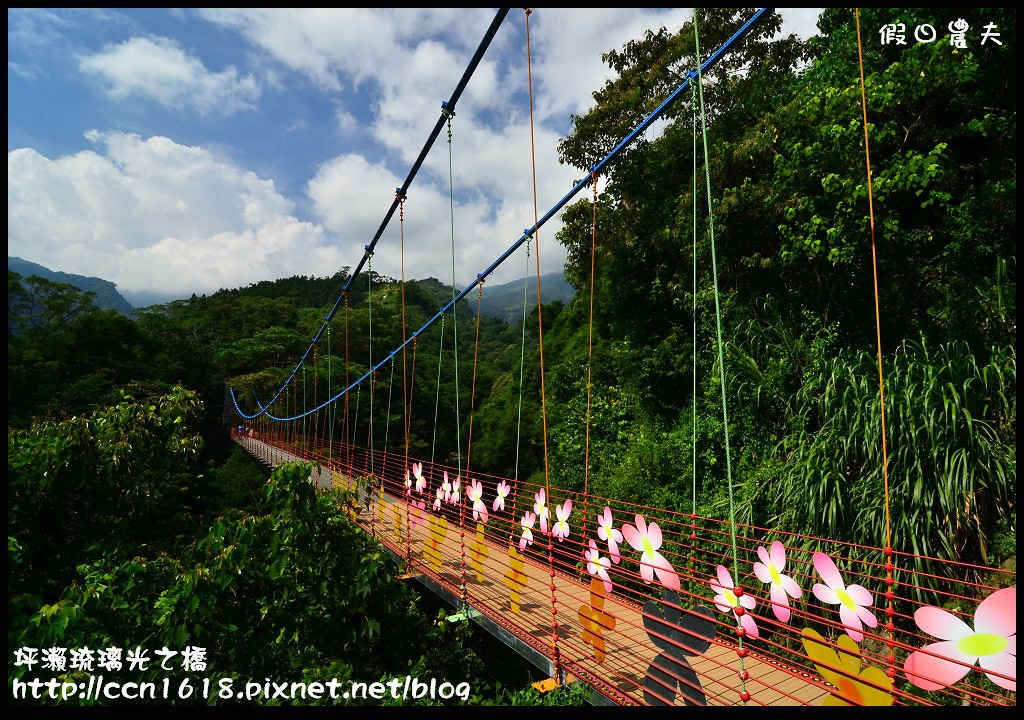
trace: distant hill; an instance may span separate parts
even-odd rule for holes
[[[217,291],[222,293],[257,296],[271,298],[289,298],[307,306],[322,306],[337,299],[340,288],[346,284],[348,277],[343,271],[330,278],[296,276],[261,282],[243,288]],[[482,315],[502,318],[513,326],[523,321],[524,277],[511,282],[500,284],[485,283],[481,305]],[[407,280],[408,285],[417,287],[418,293],[409,298],[410,302],[421,305],[426,312],[433,312],[448,305],[453,295],[453,287],[433,277],[419,280]],[[576,290],[566,281],[561,271],[541,274],[541,291],[544,304],[559,301],[569,304]],[[536,307],[537,287],[536,276],[530,276],[527,293],[528,313]],[[475,311],[476,293],[472,292],[461,302]],[[353,291],[358,295],[364,286],[357,283]],[[390,278],[383,278],[382,282],[395,282]]]
[[[495,285],[485,283],[481,304],[481,311],[484,315],[501,317],[511,324],[521,323],[523,316],[524,282],[526,286],[526,301],[529,305],[527,312],[536,307],[537,299],[537,280],[534,275],[527,284],[524,277],[508,283]],[[568,304],[575,294],[575,288],[565,280],[563,272],[554,271],[541,275],[541,294],[544,305],[558,300]]]
[[[130,317],[133,313],[135,308],[118,292],[114,283],[100,278],[67,273],[60,271],[53,271],[43,266],[9,255],[8,260],[9,271],[17,272],[24,278],[34,275],[56,282],[69,284],[78,288],[83,291],[90,291],[95,293],[95,305],[101,309],[113,309],[122,314]]]

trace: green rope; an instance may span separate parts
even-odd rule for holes
[[[333,459],[333,430],[336,419],[336,407],[337,403],[331,403],[326,413],[328,422],[327,435],[328,433],[329,458]],[[328,365],[327,379],[328,383],[327,390],[327,398],[331,397],[332,366],[331,363],[331,328],[329,323],[327,327]]]
[[[372,347],[372,253],[367,250],[367,278],[368,292],[367,296],[368,316],[368,330],[369,366],[372,372],[374,366],[373,362]],[[372,392],[374,380],[371,374],[371,393],[369,413],[369,428],[368,435],[369,441],[370,471],[371,476],[375,476],[374,457],[373,411]]]
[[[695,8],[693,21],[697,63],[698,89],[705,170],[705,180],[709,215],[708,219],[714,289],[718,359],[721,390],[728,491],[730,514],[730,530],[733,558],[733,577],[739,580],[735,511],[734,506],[727,406],[721,319],[714,233],[714,227],[706,120],[700,66],[701,52],[700,54],[697,21],[697,13]],[[738,647],[743,649],[743,636],[738,634]],[[746,682],[741,675],[741,688],[746,693]],[[740,657],[741,673],[744,668],[744,659]]]
[[[435,409],[434,426],[433,426],[431,450],[431,465],[433,466],[435,459],[438,414],[440,390],[441,372],[443,352],[443,343],[445,316],[442,314],[441,319],[439,344],[438,367],[436,386]]]
[[[696,429],[697,415],[697,355],[696,351],[697,335],[697,228],[698,222],[697,171],[697,113],[696,90],[691,83],[691,96],[693,143],[693,175],[694,179],[693,194],[693,270],[692,274],[693,286],[692,300],[693,320],[692,338],[693,342],[692,365],[693,380],[692,408],[692,513],[696,514],[697,475],[696,471],[697,457]]]
[[[391,360],[391,370],[389,382],[389,389],[384,443],[385,462],[387,457],[391,410],[391,405],[393,384],[395,363],[394,362],[394,358],[392,355]]]
[[[355,444],[357,429],[358,425],[359,409],[361,394],[361,383],[357,388],[357,400],[353,422],[352,435],[349,440],[351,445]]]

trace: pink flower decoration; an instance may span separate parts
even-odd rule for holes
[[[446,499],[446,494],[443,486],[439,486],[436,490],[436,498],[433,504],[433,508],[435,511],[440,510],[442,502]]]
[[[417,492],[423,493],[426,488],[427,482],[423,475],[422,462],[418,463],[413,463],[412,468],[412,473],[416,479],[415,486]]]
[[[545,503],[545,491],[542,487],[537,494],[535,492],[535,500],[534,511],[539,519],[540,525],[540,529],[543,534],[547,534],[548,530],[547,522],[549,515],[549,510]]]
[[[642,515],[635,515],[636,527],[627,524],[622,527],[622,533],[627,542],[636,550],[642,552],[641,564],[641,575],[646,583],[651,583],[656,572],[659,580],[664,586],[678,592],[680,588],[679,578],[670,564],[657,550],[662,546],[662,534],[659,526],[654,522],[647,525]]]
[[[584,556],[587,563],[587,570],[590,574],[602,579],[607,593],[611,593],[613,589],[613,585],[610,579],[608,572],[611,563],[609,559],[601,556],[595,542],[591,539],[589,542],[590,549],[585,551]]]
[[[487,507],[482,498],[483,490],[482,483],[477,480],[469,480],[469,488],[467,492],[467,498],[473,502],[473,516],[474,520],[478,519],[482,522],[486,523],[488,519]]]
[[[521,551],[525,550],[526,546],[533,543],[533,538],[532,529],[537,518],[536,514],[526,511],[523,518],[521,520],[521,525],[523,529],[519,545]]]
[[[406,469],[405,474],[405,480],[406,494],[409,495],[411,494],[412,482],[410,475],[409,469]]]
[[[504,512],[505,506],[505,498],[509,495],[511,488],[505,480],[502,480],[496,487],[497,495],[492,505],[492,509],[495,513],[500,510]]]
[[[732,612],[742,628],[746,637],[753,639],[759,638],[759,631],[753,616],[747,612],[754,609],[756,602],[752,596],[744,593],[738,596],[734,591],[736,587],[730,574],[721,563],[717,568],[718,582],[710,581],[710,587],[717,593],[714,599],[717,608],[722,612]]]
[[[616,564],[620,563],[620,555],[617,544],[623,542],[623,536],[620,530],[616,529],[613,525],[613,519],[610,507],[606,505],[603,514],[597,514],[598,530],[598,535],[600,539],[606,541],[608,545],[610,560]]]
[[[757,552],[761,562],[754,562],[753,569],[756,576],[761,582],[771,584],[770,593],[772,609],[777,619],[783,622],[788,622],[791,614],[787,597],[800,598],[802,594],[802,590],[794,580],[788,576],[783,574],[786,564],[785,548],[780,541],[774,541],[769,552],[762,546],[758,547]]]
[[[419,501],[412,501],[410,508],[410,524],[411,528],[416,528],[417,526],[425,524],[426,502],[421,500]]]
[[[447,503],[451,501],[451,497],[452,487],[448,475],[447,471],[444,471],[442,484],[440,489],[443,493],[443,501]]]
[[[568,519],[571,513],[572,504],[571,499],[567,499],[562,506],[556,506],[556,513],[557,519],[553,527],[552,534],[561,541],[569,536],[570,530],[568,523]]]
[[[908,657],[904,665],[905,672],[911,683],[925,690],[937,690],[954,684],[965,677],[977,664],[993,683],[1012,692],[1016,691],[1016,587],[1000,589],[988,597],[976,608],[973,629],[956,616],[940,608],[929,606],[919,608],[914,615],[918,628],[944,641],[925,646]]]
[[[459,504],[461,500],[460,489],[460,479],[456,478],[451,484],[451,490],[449,499],[452,504]]]
[[[866,608],[873,605],[873,596],[868,590],[859,585],[846,586],[839,571],[831,558],[824,553],[814,552],[813,563],[817,571],[826,584],[816,583],[812,589],[815,596],[822,602],[839,605],[840,618],[849,635],[854,641],[859,642],[863,639],[862,623],[872,628],[877,626],[877,620],[871,611]]]

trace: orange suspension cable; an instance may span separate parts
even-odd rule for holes
[[[588,515],[589,477],[589,446],[591,422],[593,335],[594,289],[595,280],[597,215],[597,173],[591,172],[593,203],[590,288],[589,320],[588,325],[588,359],[586,389],[586,398],[585,449],[583,519],[581,525],[581,537],[586,539],[586,526]]]
[[[348,474],[350,480],[353,475],[351,456],[351,442],[349,432],[349,392],[350,384],[349,351],[349,294],[348,290],[343,290],[345,322],[345,385],[346,391],[344,395],[343,435],[345,440],[346,464],[348,468]]]
[[[540,274],[539,228],[535,234],[536,239],[535,258],[537,274],[537,296],[538,318],[539,363],[541,398],[542,431],[543,437],[545,497],[550,502],[550,489],[546,410],[546,398],[543,343],[541,281]],[[524,8],[525,20],[531,146],[531,158],[533,185],[534,227],[538,229],[539,217],[537,206],[537,189],[536,154],[533,105],[531,49],[529,25],[530,8]],[[558,638],[557,604],[553,550],[553,543],[550,530],[547,535],[551,601],[552,607],[552,644],[554,679],[557,683],[561,684],[561,668]]]
[[[869,130],[867,112],[865,76],[859,14],[859,8],[855,8],[855,16],[857,29],[858,49],[865,147],[867,186],[871,239],[874,305],[875,311],[881,430],[883,487],[884,492],[886,530],[885,562],[887,590],[885,594],[887,602],[886,610],[887,620],[885,628],[889,636],[887,643],[889,649],[887,675],[891,678],[895,678],[896,673],[894,648],[895,644],[894,637],[893,609],[894,563],[891,533],[891,517],[888,470],[887,439],[882,351],[880,324],[879,291],[876,244],[869,143]]]
[[[292,376],[293,398],[293,404],[291,413],[292,419],[291,423],[292,427],[291,438],[291,451],[293,452],[297,449],[298,435],[297,425],[298,421],[297,417],[298,413],[297,388],[298,380],[293,370]]]
[[[410,399],[407,392],[407,357],[406,353],[407,335],[405,296],[404,251],[404,203],[406,199],[400,192],[396,192],[399,208],[400,260],[400,302],[402,337],[402,358],[403,362],[402,385],[402,405],[404,444],[404,455],[403,466],[406,479],[410,477],[409,454],[409,429],[410,425],[409,408]],[[406,571],[408,572],[411,559],[411,520],[410,516],[412,499],[411,488],[407,486],[406,507]]]
[[[318,405],[317,396],[317,343],[312,343],[313,355],[313,361],[314,393],[312,403],[313,407]],[[317,456],[319,449],[318,445],[319,437],[319,411],[314,413],[313,418],[313,444],[312,451]]]

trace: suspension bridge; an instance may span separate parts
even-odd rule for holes
[[[358,444],[348,422],[350,393],[373,381],[381,367],[414,353],[418,339],[476,289],[479,299],[485,278],[522,246],[577,193],[596,182],[599,172],[685,92],[699,91],[701,78],[772,11],[764,7],[696,69],[668,98],[566,195],[422,327],[409,334],[403,324],[403,343],[317,407],[297,409],[297,385],[337,313],[348,305],[351,290],[439,133],[453,119],[455,105],[508,9],[498,12],[403,186],[319,332],[275,396],[264,404],[251,392],[243,402],[232,388],[232,433],[239,444],[270,466],[297,461],[313,463],[316,487],[350,490],[350,517],[398,559],[406,574],[449,602],[459,618],[477,623],[540,669],[548,687],[578,681],[592,686],[597,701],[618,705],[1015,705],[1016,661],[1015,571],[978,568],[916,556],[884,537],[873,547],[740,524],[734,521],[642,505],[553,486],[545,470],[543,483],[490,475],[471,465],[472,415],[464,455],[454,466],[409,454],[410,390],[403,385],[404,452],[375,447],[372,428],[365,445]],[[333,437],[333,420],[311,432],[305,420],[343,412],[343,441]],[[923,559],[945,566],[942,578],[927,572]],[[543,332],[539,327],[541,367],[543,409]],[[538,259],[538,324],[541,312]]]

